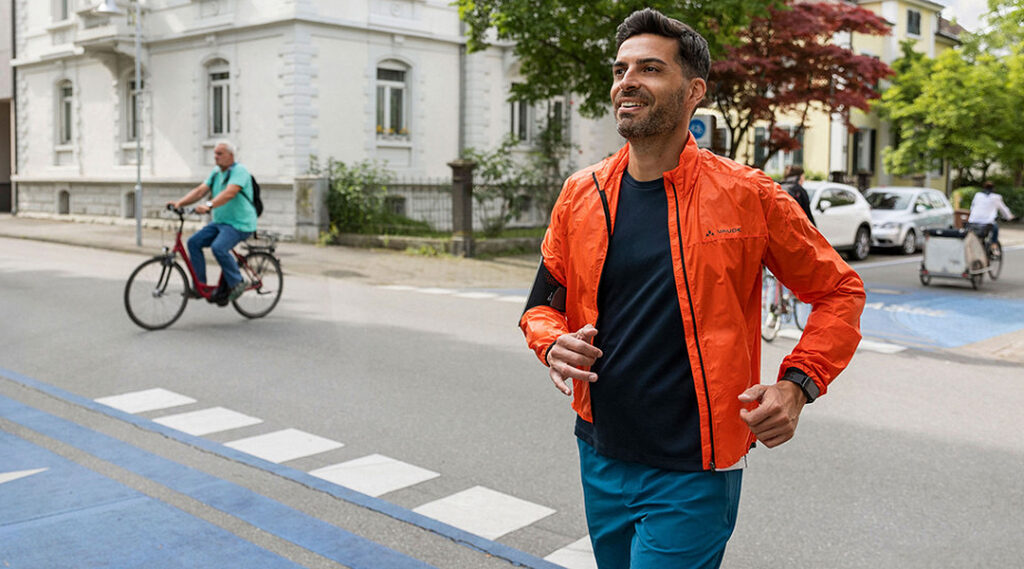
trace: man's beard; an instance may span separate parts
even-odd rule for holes
[[[631,141],[652,137],[670,132],[676,128],[679,122],[683,120],[685,113],[684,105],[685,95],[683,91],[679,91],[673,99],[662,105],[650,106],[648,114],[644,117],[639,119],[617,119],[617,132],[624,138]],[[645,104],[650,97],[645,97]]]

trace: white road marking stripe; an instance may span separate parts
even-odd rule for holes
[[[508,302],[513,303],[524,304],[527,300],[527,296],[511,295],[501,296],[495,299],[502,302]]]
[[[94,399],[96,402],[129,413],[139,413],[195,403],[195,399],[161,388],[144,390]]]
[[[33,475],[46,471],[49,468],[39,468],[39,469],[16,471],[6,472],[0,473],[0,484],[2,484]]]
[[[419,288],[415,290],[420,293],[429,294],[435,294],[440,295],[453,294],[457,291],[453,289],[441,288]]]
[[[416,287],[405,285],[382,285],[377,288],[384,290],[404,291],[413,290],[417,288]]]
[[[908,348],[898,344],[883,342],[879,342],[867,340],[862,340],[858,346],[858,350],[862,349],[881,353],[892,354],[904,351]],[[802,335],[800,330],[793,328],[782,328],[779,332],[777,336],[799,341]]]
[[[469,489],[415,508],[416,512],[488,539],[496,539],[501,536],[531,524],[554,513],[555,510],[479,486]]]
[[[378,454],[374,454],[364,457],[311,471],[310,474],[356,491],[375,497],[438,477],[439,473],[425,469]]]
[[[261,419],[253,417],[221,407],[216,407],[197,411],[165,416],[155,419],[156,423],[193,435],[198,436],[262,423]]]
[[[493,299],[498,298],[499,295],[495,293],[481,292],[463,292],[454,294],[453,296],[461,298],[476,299]]]
[[[562,566],[568,569],[597,569],[597,566],[592,547],[590,536],[586,536],[575,542],[574,542],[544,558],[545,560]]]
[[[275,463],[280,463],[316,454],[343,447],[342,443],[307,433],[297,429],[291,428],[225,443],[229,447]]]

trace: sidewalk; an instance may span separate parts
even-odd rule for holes
[[[389,250],[367,249],[339,246],[321,246],[291,242],[279,242],[277,251],[285,271],[355,280],[374,285],[389,284],[457,288],[528,289],[532,284],[539,260],[539,254],[495,258],[486,260],[457,258],[448,256],[433,257]],[[168,221],[165,230],[143,228],[142,247],[137,246],[134,220],[125,219],[93,218],[86,223],[0,214],[0,237],[20,238],[149,255],[158,254],[163,245],[172,245],[177,222]],[[186,237],[191,233],[186,226]]]

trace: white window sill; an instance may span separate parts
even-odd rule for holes
[[[71,18],[69,18],[64,20],[56,21],[46,26],[45,29],[50,32],[63,30],[71,28],[75,26],[75,21]]]
[[[411,148],[413,145],[410,139],[404,138],[379,138],[377,140],[377,146],[381,147],[404,148]]]

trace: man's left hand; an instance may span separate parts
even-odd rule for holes
[[[806,396],[800,386],[792,382],[782,380],[773,385],[754,385],[738,396],[742,403],[759,403],[754,410],[740,409],[740,415],[759,441],[771,449],[788,441],[794,436],[800,413],[806,402]]]
[[[207,213],[211,211],[211,208],[210,208],[203,204],[202,204],[195,206],[195,212],[201,215]]]

